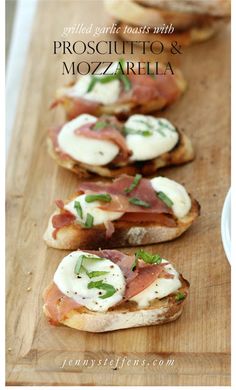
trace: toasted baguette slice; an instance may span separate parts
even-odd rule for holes
[[[198,12],[193,8],[190,13],[188,7],[186,11],[184,8],[179,13],[176,9],[180,3],[179,0],[175,2],[171,0],[171,5],[176,4],[176,7],[168,7],[167,3],[163,4],[162,3],[157,1],[156,5],[152,4],[147,4],[142,1],[139,2],[134,0],[104,0],[106,11],[117,20],[131,26],[147,26],[152,28],[166,24],[173,24],[175,31],[182,31],[197,25],[206,24],[212,21],[217,15],[217,18],[227,16],[230,10],[221,8],[218,11],[213,8],[211,10],[216,12],[212,14],[208,14],[209,8],[206,8],[204,13],[203,10],[204,6],[200,8],[202,12]],[[199,3],[207,3],[204,1]],[[160,8],[157,6],[160,4]],[[165,5],[167,4],[165,9]]]
[[[169,10],[173,12],[180,13],[192,13],[216,16],[221,17],[229,16],[231,12],[231,0],[180,0],[182,1],[176,0],[135,0],[135,2],[140,4],[148,8],[151,7],[157,8],[161,10]],[[114,2],[118,0],[110,0]],[[111,1],[107,0],[105,1]]]
[[[134,175],[137,173],[141,173],[144,175],[150,175],[155,173],[160,168],[172,165],[180,165],[192,161],[194,158],[194,152],[192,144],[190,140],[184,132],[178,129],[179,136],[179,140],[176,146],[170,151],[161,155],[155,159],[144,161],[142,164],[138,163],[131,163],[121,166],[98,166],[85,164],[74,160],[69,156],[62,157],[60,153],[56,149],[51,138],[47,138],[48,151],[50,155],[57,163],[59,165],[77,174],[79,178],[84,178],[88,177],[92,174],[96,174],[105,177],[115,178],[122,174]]]
[[[91,311],[84,308],[71,310],[61,322],[59,323],[78,330],[90,332],[105,332],[135,327],[164,324],[175,320],[180,317],[187,297],[189,292],[189,282],[180,275],[180,279],[182,283],[181,288],[176,292],[181,292],[185,295],[185,299],[180,301],[175,300],[175,294],[172,294],[160,300],[156,299],[152,301],[150,306],[144,309],[139,309],[135,302],[126,302],[110,309],[104,313]],[[50,322],[51,318],[47,310],[45,304],[43,308],[45,314]]]
[[[83,113],[88,113],[95,116],[108,115],[113,115],[122,120],[135,113],[144,114],[152,113],[163,109],[176,101],[183,94],[186,89],[187,85],[182,73],[179,69],[175,69],[174,73],[176,85],[178,91],[175,98],[167,99],[161,96],[155,99],[149,100],[148,99],[141,103],[131,99],[124,102],[119,100],[115,103],[105,105],[101,103],[92,104],[94,102],[87,101],[83,111],[76,98],[67,94],[69,88],[71,88],[76,82],[71,82],[67,87],[59,88],[56,92],[55,100],[50,107],[53,108],[59,105],[63,108],[67,119],[70,120]]]
[[[200,214],[200,206],[198,202],[192,198],[192,206],[188,214],[183,218],[177,220],[177,225],[173,227],[162,226],[152,222],[142,222],[134,224],[130,222],[117,220],[113,222],[115,229],[114,234],[108,240],[106,237],[106,230],[104,225],[98,225],[88,229],[81,228],[80,224],[73,224],[63,227],[58,230],[56,239],[54,239],[52,234],[54,229],[52,223],[52,218],[55,213],[50,217],[47,229],[44,235],[44,239],[48,246],[58,249],[73,250],[78,248],[83,249],[112,248],[154,244],[172,240],[178,237],[186,231]]]

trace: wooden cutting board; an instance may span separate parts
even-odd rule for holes
[[[174,262],[191,284],[191,293],[181,318],[172,324],[124,330],[102,334],[88,334],[64,327],[49,326],[42,312],[42,292],[52,278],[57,265],[66,252],[47,248],[42,239],[55,198],[64,198],[74,190],[78,180],[73,174],[57,167],[47,154],[45,140],[48,125],[61,122],[60,112],[49,112],[48,107],[56,88],[69,79],[60,75],[62,56],[53,56],[52,43],[54,39],[61,39],[62,28],[77,23],[91,24],[102,24],[107,21],[101,1],[68,1],[40,1],[37,11],[24,76],[8,161],[7,194],[7,385],[230,385],[230,268],[223,251],[220,233],[220,217],[224,199],[230,184],[230,36],[228,28],[211,41],[184,50],[180,64],[188,81],[189,87],[183,98],[162,114],[185,130],[192,138],[196,151],[196,161],[184,166],[162,170],[161,174],[184,183],[199,201],[202,207],[202,215],[187,233],[175,241],[147,248],[157,252]],[[84,36],[69,36],[69,40],[84,39]],[[113,361],[119,358],[119,364],[117,370]],[[134,248],[126,251],[133,254]],[[69,363],[61,368],[65,360]]]

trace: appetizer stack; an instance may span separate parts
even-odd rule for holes
[[[177,41],[179,45],[187,46],[197,42],[202,42],[209,39],[229,20],[230,14],[230,0],[180,0],[104,0],[105,7],[107,11],[118,25],[120,36],[125,40],[141,40],[154,41],[159,38],[166,47],[173,41]]]
[[[44,292],[44,311],[51,324],[63,324],[76,329],[94,332],[102,332],[125,328],[165,323],[174,320],[180,316],[189,288],[189,284],[168,260],[155,253],[150,253],[142,249],[136,250],[134,255],[129,256],[113,248],[151,244],[172,240],[184,233],[192,224],[200,213],[200,206],[181,184],[162,176],[157,176],[157,170],[162,167],[181,164],[189,162],[194,158],[193,148],[190,140],[185,133],[165,118],[148,115],[173,103],[184,91],[186,83],[181,72],[177,69],[174,75],[137,75],[119,74],[109,78],[105,75],[97,76],[83,76],[75,83],[58,91],[53,106],[60,105],[64,108],[67,120],[63,125],[49,130],[48,141],[48,150],[53,159],[61,166],[74,172],[80,178],[89,177],[94,173],[107,179],[103,181],[81,181],[74,193],[65,200],[56,200],[57,209],[50,218],[44,239],[48,246],[59,249],[75,250],[61,260],[51,284]],[[144,176],[153,175],[151,179]]]

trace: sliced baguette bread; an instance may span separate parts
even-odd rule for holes
[[[60,321],[60,324],[82,331],[98,333],[112,331],[122,329],[154,325],[160,325],[174,321],[181,316],[186,300],[176,301],[174,293],[169,296],[160,300],[156,299],[152,303],[148,308],[143,309],[139,309],[135,303],[126,302],[118,307],[109,310],[108,312],[104,313],[90,311],[85,308],[71,310],[66,316],[65,318]],[[189,282],[180,275],[182,286],[178,291],[184,294],[187,299],[189,291]],[[44,304],[43,311],[50,322],[50,314]]]
[[[142,250],[138,251],[133,255],[127,255],[116,250],[92,251],[83,252],[79,249],[63,258],[56,271],[52,282],[45,290],[43,294],[44,304],[43,310],[50,323],[54,325],[64,325],[79,330],[91,332],[104,332],[135,327],[163,324],[175,320],[181,315],[183,307],[189,292],[189,284],[170,262],[155,254],[151,254]],[[99,269],[100,271],[93,271]]]
[[[200,206],[198,202],[192,198],[192,206],[188,214],[184,217],[177,220],[176,226],[172,227],[164,226],[151,222],[139,222],[133,223],[125,221],[114,221],[115,232],[108,240],[106,237],[106,230],[104,225],[97,225],[90,229],[85,229],[81,227],[81,225],[74,223],[68,226],[64,226],[58,230],[56,238],[53,237],[53,233],[54,229],[52,223],[52,218],[55,213],[50,217],[47,229],[44,234],[44,240],[48,246],[58,249],[64,249],[73,250],[79,248],[84,249],[88,248],[92,249],[103,248],[111,248],[144,245],[159,243],[172,240],[183,234],[193,223],[200,214]]]
[[[192,144],[189,138],[183,131],[178,129],[179,136],[179,140],[176,146],[170,151],[163,154],[157,158],[140,163],[129,162],[128,164],[119,166],[113,166],[110,164],[106,166],[98,166],[85,164],[74,160],[74,159],[67,155],[62,155],[53,142],[52,137],[48,135],[47,142],[48,152],[52,158],[56,161],[58,165],[71,171],[77,174],[79,178],[84,178],[89,177],[92,173],[100,176],[113,178],[123,174],[135,175],[138,172],[147,176],[155,173],[159,169],[167,166],[184,164],[193,160],[194,158],[194,152]],[[53,133],[54,129],[52,129],[51,134]]]

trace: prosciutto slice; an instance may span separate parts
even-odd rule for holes
[[[147,75],[141,75],[129,74],[128,76],[130,80],[132,85],[132,89],[127,92],[123,92],[119,100],[122,101],[132,101],[139,104],[144,104],[149,101],[158,99],[163,101],[163,105],[171,103],[175,101],[180,95],[180,91],[178,85],[176,81],[176,76],[170,73],[166,74],[160,74],[154,77]]]
[[[51,104],[50,109],[52,109],[56,107],[61,104],[66,106],[68,110],[67,112],[68,114],[67,115],[69,120],[74,118],[84,113],[97,115],[96,114],[97,110],[100,105],[99,103],[81,98],[73,97],[72,96],[73,102],[71,102],[71,98],[68,96],[64,96],[66,97],[59,98],[57,99]]]
[[[43,295],[43,296],[45,303],[45,307],[50,316],[50,323],[54,325],[57,325],[66,315],[68,313],[72,310],[81,307],[77,302],[70,298],[65,295],[60,291],[55,283],[52,283],[45,291]]]
[[[132,267],[135,259],[134,255],[130,256],[116,250],[101,250],[97,251],[85,251],[92,254],[109,259],[118,265],[121,269],[123,273],[126,280],[126,288],[125,295],[124,299],[127,300],[138,294],[142,291],[148,287],[160,276],[164,278],[173,278],[173,276],[165,271],[164,268],[168,263],[153,264],[147,264],[143,262],[137,266],[133,272]]]
[[[126,175],[122,175],[117,179],[112,182],[114,183],[94,182],[84,182],[79,186],[79,190],[85,193],[102,193],[106,192],[112,195],[112,201],[100,206],[101,209],[105,210],[121,212],[128,213],[136,213],[140,212],[145,213],[161,213],[172,214],[172,210],[160,199],[157,196],[151,184],[150,180],[142,178],[137,186],[130,192],[127,195],[125,191],[133,183],[134,177]],[[151,206],[149,207],[144,207],[135,205],[129,202],[129,198],[133,197],[136,198],[147,203]]]
[[[53,216],[52,219],[52,224],[54,228],[54,230],[52,234],[53,238],[56,239],[58,230],[63,227],[66,226],[73,224],[73,223],[76,219],[76,217],[68,211],[62,209],[60,213]],[[59,202],[58,200],[57,202]]]
[[[119,156],[114,160],[116,162],[121,161],[125,161],[130,157],[131,153],[127,147],[125,139],[121,133],[122,132],[113,126],[118,126],[118,122],[113,124],[114,123],[108,123],[107,121],[107,125],[106,125],[102,128],[98,130],[93,129],[94,123],[87,123],[84,125],[78,128],[75,132],[75,134],[84,136],[90,138],[110,141],[118,146],[120,150]],[[99,122],[103,122],[103,117],[99,118]]]

